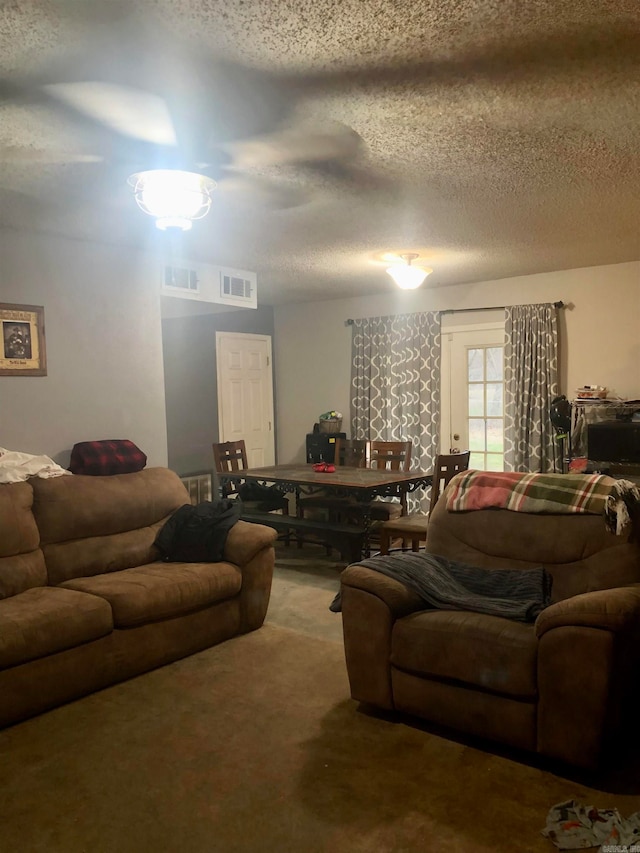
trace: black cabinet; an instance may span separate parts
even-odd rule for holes
[[[323,462],[334,462],[335,448],[336,438],[346,439],[346,433],[341,432],[337,433],[315,433],[307,434],[306,439],[306,459],[308,463]]]
[[[587,451],[588,459],[603,462],[640,465],[640,422],[616,420],[599,422],[587,425]]]

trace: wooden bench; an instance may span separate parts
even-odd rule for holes
[[[317,537],[316,541],[334,547],[339,550],[342,558],[350,562],[359,562],[362,558],[362,550],[364,533],[362,529],[354,526],[340,523],[307,518],[302,518],[272,513],[247,511],[242,513],[241,519],[245,521],[269,526],[279,531],[287,533],[293,530],[301,534],[308,533]]]

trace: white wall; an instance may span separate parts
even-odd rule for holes
[[[304,461],[305,436],[322,412],[334,408],[342,412],[349,433],[349,390],[351,359],[351,328],[344,323],[347,319],[427,311],[561,301],[572,305],[561,313],[561,348],[560,379],[561,391],[571,398],[576,388],[585,384],[601,384],[627,399],[640,399],[640,261],[622,264],[576,269],[451,287],[429,289],[429,278],[420,290],[409,292],[398,291],[389,279],[389,294],[279,306],[275,310],[275,363],[277,387],[278,462]]]
[[[148,456],[148,465],[167,465],[167,444],[158,271],[151,258],[123,248],[9,230],[0,230],[0,302],[44,305],[48,375],[44,377],[0,377],[0,447],[51,456],[62,465],[68,464],[70,448],[78,441],[124,437],[135,442]]]

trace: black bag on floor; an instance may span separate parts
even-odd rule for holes
[[[286,503],[282,492],[275,486],[267,486],[251,481],[239,485],[237,490],[238,496],[243,502],[260,503],[259,510],[267,512],[282,508]]]
[[[237,491],[240,498],[244,501],[261,501],[276,498],[281,498],[282,494],[273,486],[267,486],[251,481],[239,485]]]

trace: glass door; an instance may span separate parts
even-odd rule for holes
[[[442,419],[441,452],[471,451],[470,468],[481,470],[504,471],[504,325],[489,328],[443,331]]]

